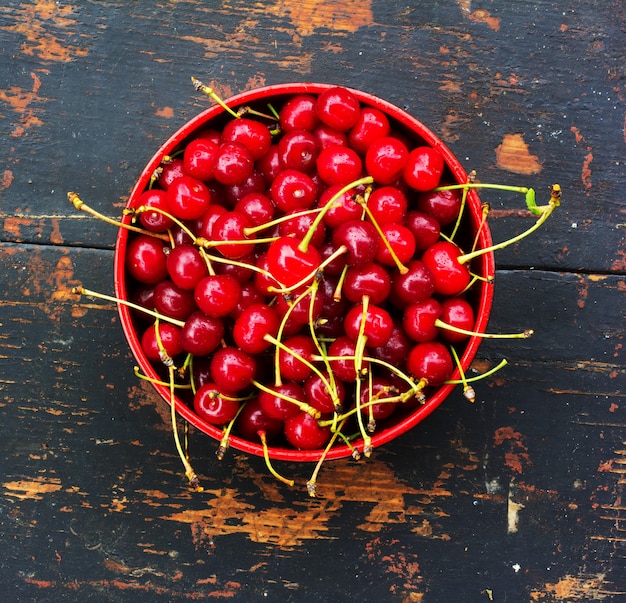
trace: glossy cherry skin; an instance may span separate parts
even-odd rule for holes
[[[407,356],[412,344],[411,340],[407,336],[402,325],[395,322],[389,340],[382,346],[370,348],[371,356],[386,362],[397,368],[403,369]]]
[[[430,341],[432,342],[419,343],[410,350],[407,362],[407,370],[417,379],[425,378],[430,386],[439,386],[449,379],[452,373],[454,367],[452,358],[450,353],[445,345],[438,341]]]
[[[317,100],[316,96],[308,94],[300,94],[292,97],[285,103],[279,113],[279,121],[282,132],[288,132],[292,130],[301,129],[312,131],[320,121],[316,109],[316,104]]]
[[[147,235],[141,234],[130,239],[127,246],[125,260],[125,265],[131,277],[144,284],[156,284],[164,279],[168,276],[166,252],[169,249],[163,241],[154,237]]]
[[[314,343],[310,337],[306,335],[295,335],[284,340],[283,343],[285,347],[279,350],[279,359],[281,376],[285,379],[300,382],[304,381],[310,376],[312,371],[309,366],[302,362],[301,358],[311,363],[311,356],[317,353],[317,349]]]
[[[313,133],[318,142],[320,151],[331,146],[348,146],[348,138],[346,134],[335,129],[325,124],[322,123],[317,125],[313,131]]]
[[[439,241],[423,252],[422,261],[431,271],[435,280],[435,291],[440,294],[446,296],[456,296],[466,289],[470,282],[471,276],[467,265],[458,263],[458,257],[463,254],[460,249],[454,244],[447,241]]]
[[[371,412],[375,421],[384,419],[392,415],[396,407],[396,402],[385,402],[385,400],[393,397],[396,393],[390,381],[380,377],[374,377],[371,386],[366,382],[361,392],[361,412],[364,418],[369,418]]]
[[[254,398],[246,402],[237,419],[235,426],[237,434],[242,438],[251,442],[260,442],[259,432],[264,432],[266,436],[267,441],[275,440],[282,432],[284,424],[282,420],[276,419],[268,416],[261,407],[257,398]]]
[[[338,337],[331,344],[328,349],[328,356],[336,359],[330,360],[331,368],[335,376],[344,382],[349,383],[353,383],[357,377],[354,358],[355,354],[355,341],[344,335]],[[364,362],[364,367],[368,364]]]
[[[180,336],[180,328],[167,322],[160,322],[158,326],[159,337],[157,340],[156,331],[156,325],[154,324],[148,327],[144,332],[141,338],[141,347],[147,358],[154,363],[161,365],[162,363],[160,352],[162,346],[168,356],[172,359],[182,353],[183,349]]]
[[[362,266],[373,261],[378,251],[379,245],[379,235],[375,228],[371,223],[360,220],[351,220],[336,227],[333,232],[332,241],[336,248],[344,245],[347,249],[345,262],[350,266]]]
[[[311,208],[315,201],[317,192],[317,188],[311,177],[303,172],[293,169],[283,169],[276,176],[269,190],[270,196],[277,208],[283,212],[289,212]]]
[[[417,200],[417,209],[433,218],[438,222],[440,226],[445,226],[454,222],[458,217],[461,205],[462,194],[460,190],[444,190],[440,191],[431,191],[420,194]]]
[[[360,115],[360,105],[358,100],[348,89],[341,87],[333,87],[325,90],[319,94],[316,103],[316,112],[321,121],[327,125],[339,131],[347,131],[355,125]]]
[[[242,117],[228,121],[223,129],[221,138],[222,142],[235,142],[243,145],[249,152],[253,160],[257,160],[264,156],[273,141],[268,127],[262,123],[253,119]]]
[[[256,374],[257,364],[253,356],[237,348],[230,346],[218,348],[213,355],[210,364],[210,371],[212,379],[220,389],[227,391],[238,392],[248,387]]]
[[[206,263],[195,246],[191,244],[182,244],[175,247],[168,253],[166,262],[169,275],[173,282],[182,289],[188,289],[193,290],[201,278],[208,275],[208,268]]]
[[[181,289],[169,279],[165,279],[154,286],[154,303],[156,311],[165,316],[171,318],[184,321],[196,308],[193,290]]]
[[[240,241],[251,240],[255,240],[256,234],[246,235],[245,231],[252,226],[251,221],[244,214],[234,211],[227,211],[216,219],[213,225],[212,232],[212,237],[214,241],[224,242],[223,244],[215,245],[216,249],[225,257],[231,259],[240,259],[250,254],[253,249],[253,243],[243,243]]]
[[[316,166],[316,160],[320,150],[319,141],[313,133],[307,130],[293,130],[284,134],[278,144],[279,157],[283,168],[289,169],[293,169],[308,173],[312,172]]]
[[[372,347],[376,347],[383,346],[389,339],[391,335],[393,327],[393,322],[391,317],[385,309],[375,305],[369,304],[365,313],[363,334],[367,340],[367,344]],[[346,335],[355,341],[357,340],[363,319],[364,309],[362,304],[358,304],[351,308],[346,315],[344,323]]]
[[[252,304],[244,309],[235,321],[232,331],[233,342],[241,349],[250,354],[259,354],[269,348],[272,344],[263,338],[267,335],[276,336],[280,324],[278,316],[273,308],[265,304]]]
[[[240,403],[236,400],[230,399],[237,396],[232,392],[221,392],[215,383],[207,383],[198,389],[193,400],[193,406],[196,413],[201,419],[212,425],[223,425],[229,423],[236,415],[239,409]]]
[[[275,214],[276,208],[268,196],[260,192],[253,192],[247,194],[238,201],[234,207],[235,212],[245,215],[251,224],[255,226],[261,225],[272,220]]]
[[[434,218],[422,212],[412,210],[405,215],[404,225],[410,229],[414,236],[417,250],[424,250],[431,246],[439,240],[440,236],[440,223]]]
[[[257,169],[262,175],[267,186],[271,185],[277,173],[283,169],[283,166],[281,162],[277,143],[271,145],[269,149],[263,157],[258,160],[255,165]]]
[[[223,321],[219,318],[211,317],[200,311],[194,311],[186,320],[184,325],[181,330],[181,341],[184,351],[198,357],[207,355],[213,352],[220,344],[224,336],[225,331]]]
[[[206,211],[210,205],[211,199],[210,191],[203,182],[189,176],[182,176],[171,183],[167,191],[167,202],[170,214],[182,220],[192,220],[201,217]]]
[[[396,181],[402,174],[408,160],[409,152],[406,144],[397,138],[390,136],[377,139],[368,148],[365,158],[366,171],[374,178],[375,182],[381,185],[390,185]]]
[[[192,177],[202,181],[208,181],[213,178],[215,157],[219,148],[219,143],[207,138],[197,138],[190,141],[185,148],[183,156],[183,162],[185,173]]]
[[[403,327],[405,332],[413,341],[420,342],[425,342],[435,340],[439,334],[439,330],[435,323],[441,314],[441,304],[433,298],[430,298],[410,305],[405,308],[403,316]]]
[[[153,232],[163,232],[171,228],[174,224],[173,219],[168,216],[169,210],[166,191],[159,189],[150,189],[141,194],[136,203],[136,208],[143,207],[149,208],[151,207],[162,211],[142,211],[139,215],[139,221],[144,228]]]
[[[267,252],[267,267],[269,271],[279,282],[288,287],[296,284],[316,270],[321,262],[320,254],[312,244],[304,251],[299,248],[301,241],[292,237],[281,237],[271,243]]]
[[[324,149],[320,152],[316,160],[317,171],[323,182],[327,185],[339,184],[346,185],[354,181],[359,178],[362,172],[362,160],[356,152],[347,146],[332,146]]]
[[[322,379],[320,375],[314,373],[305,382],[303,388],[306,401],[313,407],[320,411],[324,415],[329,415],[335,410],[342,407],[346,394],[344,385],[339,379],[334,380],[334,391],[332,395],[327,386],[333,384],[330,380],[328,373],[322,372],[326,382]]]
[[[370,145],[376,140],[389,135],[391,128],[388,118],[381,110],[373,107],[362,107],[358,118],[348,135],[348,140],[351,147],[360,154],[365,155]]]
[[[258,395],[258,401],[261,408],[268,417],[282,421],[299,414],[300,410],[298,405],[284,398],[289,398],[300,402],[304,401],[304,393],[301,385],[290,381],[277,386],[274,385],[269,388],[275,393],[271,393],[261,390]]]
[[[234,185],[242,183],[251,175],[254,168],[254,160],[249,150],[242,144],[235,142],[226,142],[221,145],[216,153],[214,164],[214,178],[223,185]]]
[[[300,240],[304,238],[312,229],[316,216],[314,213],[303,214],[302,212],[295,211],[286,213],[283,217],[286,218],[290,215],[294,216],[280,223],[278,230],[279,236],[292,236]],[[322,220],[314,229],[310,238],[310,244],[317,248],[323,243],[326,235],[326,230],[324,222]]]
[[[165,190],[167,190],[172,182],[176,179],[186,174],[184,167],[184,163],[182,158],[177,157],[163,162],[160,167],[161,171],[158,180],[159,186]]]
[[[385,268],[377,263],[372,263],[362,266],[349,268],[346,273],[342,288],[342,292],[348,300],[354,303],[360,302],[364,295],[368,295],[372,304],[381,304],[386,301],[391,289],[391,279],[389,274]]]
[[[407,197],[399,188],[391,186],[383,186],[372,191],[367,201],[367,206],[377,223],[381,225],[388,223],[402,223],[406,215],[408,204]]]
[[[435,279],[430,269],[421,260],[412,260],[406,266],[408,271],[403,274],[395,272],[392,281],[392,303],[400,308],[404,308],[406,305],[424,300],[432,296],[435,291]]]
[[[321,427],[315,418],[304,412],[299,412],[297,415],[286,420],[284,424],[284,434],[288,442],[296,449],[309,450],[322,449],[330,437],[330,427]]]
[[[378,250],[376,256],[376,261],[386,266],[396,266],[398,261],[403,264],[407,263],[414,255],[416,248],[415,239],[411,231],[406,227],[399,223],[392,222],[381,225],[382,237],[379,238]],[[391,253],[387,244],[391,247],[396,257],[394,258]]]
[[[194,298],[199,308],[206,314],[213,317],[222,317],[231,313],[237,305],[241,291],[241,287],[238,281],[232,275],[208,275],[199,281],[194,290]]]
[[[442,155],[435,149],[429,146],[420,146],[411,150],[403,174],[404,181],[413,189],[419,191],[428,191],[433,189],[438,185],[444,170],[444,160]]]
[[[361,205],[354,200],[355,190],[351,190],[344,193],[335,199],[335,200],[325,212],[323,218],[323,222],[332,229],[347,221],[360,219],[363,212]],[[326,207],[330,202],[344,187],[340,184],[328,186],[320,196],[318,203],[318,208]]]
[[[440,320],[444,323],[468,331],[473,331],[475,323],[475,316],[474,311],[471,305],[465,298],[458,297],[444,299],[441,303],[441,311]],[[456,343],[464,341],[468,338],[468,335],[461,334],[441,327],[440,332],[440,337],[449,342]]]

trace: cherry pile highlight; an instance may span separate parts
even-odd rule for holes
[[[183,404],[203,422],[222,430],[217,456],[223,459],[232,435],[262,445],[268,468],[277,479],[292,484],[272,467],[270,447],[319,451],[318,464],[306,487],[313,497],[320,465],[335,444],[348,445],[355,458],[372,454],[372,435],[403,413],[425,403],[436,389],[448,383],[460,383],[467,398],[474,402],[473,388],[459,361],[470,337],[528,337],[532,331],[504,335],[476,333],[474,284],[486,278],[473,270],[476,259],[523,238],[538,228],[560,203],[560,187],[553,185],[547,206],[536,206],[533,189],[476,183],[473,173],[464,184],[454,181],[439,151],[406,135],[381,109],[365,105],[346,87],[330,87],[319,93],[296,93],[277,106],[230,108],[208,87],[193,78],[194,87],[225,107],[221,127],[206,127],[161,161],[149,184],[116,225],[129,230],[124,261],[128,299],[116,299],[79,287],[76,293],[103,297],[131,307],[141,349],[169,392],[176,445],[193,488],[201,489],[176,425],[176,412]],[[486,222],[489,207],[484,206],[484,222],[469,235],[465,210],[468,192],[474,188],[497,188],[524,194],[529,211],[540,217],[530,229],[511,240],[486,249],[476,248],[480,230]],[[100,216],[72,192],[67,195],[76,208]]]

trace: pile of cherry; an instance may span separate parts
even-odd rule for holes
[[[471,286],[479,277],[470,271],[478,233],[469,231],[463,212],[467,190],[456,186],[438,150],[408,138],[381,110],[363,104],[348,90],[337,86],[316,94],[294,94],[282,106],[242,111],[227,118],[219,130],[206,127],[163,160],[146,190],[127,211],[136,230],[129,234],[125,260],[129,301],[146,310],[133,312],[143,352],[166,382],[167,367],[176,367],[172,391],[205,422],[248,441],[301,450],[327,450],[337,442],[369,455],[372,435],[401,409],[413,408],[451,378],[476,321]]]

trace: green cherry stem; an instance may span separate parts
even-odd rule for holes
[[[236,119],[238,119],[241,117],[223,101],[212,88],[206,85],[202,82],[196,78],[192,76],[191,79],[193,85],[196,90],[203,93],[211,98],[215,102],[219,105],[227,112]]]
[[[464,397],[472,403],[476,402],[475,401],[475,390],[468,383],[461,363],[457,352],[454,346],[449,346],[452,355],[460,375],[460,379],[463,386],[463,393]]]
[[[439,328],[463,335],[471,336],[475,336],[487,339],[526,339],[530,337],[534,334],[533,330],[529,329],[519,333],[484,333],[463,329],[449,324],[437,318],[435,321],[435,326]]]
[[[479,381],[488,377],[494,374],[498,371],[505,367],[508,363],[507,359],[503,359],[494,367],[488,371],[474,377],[465,378],[465,383],[471,383]],[[448,380],[444,382],[447,384],[457,385],[463,382],[460,380]]]
[[[286,395],[280,392],[268,387],[257,381],[254,379],[251,383],[258,389],[273,396],[275,396],[297,406],[302,411],[308,414],[317,420],[321,417],[321,412],[307,403],[292,397]]]
[[[338,437],[341,435],[341,431],[346,422],[345,418],[340,424],[337,429],[333,431],[331,437],[326,445],[322,454],[317,462],[313,472],[306,484],[308,495],[313,498],[316,497],[317,489],[317,478],[322,465],[327,457],[328,453]]]
[[[298,247],[302,252],[306,252],[313,236],[317,228],[323,219],[325,215],[342,196],[347,192],[361,185],[373,184],[374,180],[371,176],[367,176],[354,181],[345,186],[329,199],[327,203],[323,206],[300,243]]]
[[[271,474],[277,479],[282,482],[289,486],[293,486],[295,482],[293,479],[288,479],[279,474],[274,468],[271,462],[269,455],[269,451],[266,436],[266,432],[263,430],[259,430],[257,433],[261,441],[263,450],[263,454],[266,465]]]

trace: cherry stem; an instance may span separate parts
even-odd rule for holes
[[[253,379],[252,383],[256,388],[262,391],[286,401],[295,405],[302,411],[308,414],[317,420],[321,417],[321,412],[307,403],[287,395],[268,387]]]
[[[83,295],[112,302],[118,304],[124,305],[138,311],[151,316],[157,319],[163,320],[181,328],[185,326],[185,322],[155,312],[132,302],[87,289],[81,286],[77,287],[73,287],[70,291],[74,294]]]
[[[245,402],[239,406],[239,407],[234,418],[223,428],[223,435],[216,452],[217,459],[220,461],[223,459],[229,446],[230,433],[239,415],[242,411],[246,404]]]
[[[484,333],[468,330],[446,323],[437,317],[434,323],[436,327],[463,335],[479,337],[489,339],[516,339],[514,338],[525,339],[531,337],[534,333],[533,329],[529,329],[519,333],[511,333],[507,334],[497,333]]]
[[[206,254],[205,258],[210,262],[218,263],[240,267],[245,269],[249,269],[262,275],[267,278],[274,280],[279,285],[283,288],[283,284],[278,281],[270,272],[259,267],[254,264],[252,264],[222,257]],[[201,246],[199,251],[203,252],[204,250]],[[205,239],[196,239],[200,241]]]
[[[109,217],[102,214],[96,210],[85,204],[77,193],[71,191],[67,193],[68,199],[77,210],[82,211],[96,218],[118,228],[124,228],[130,231],[151,236],[162,240],[169,241],[169,237],[162,233],[157,233],[128,224],[122,222]]]
[[[457,260],[461,265],[481,255],[502,249],[523,239],[538,229],[549,217],[555,208],[560,205],[560,187],[555,185],[558,189],[558,197],[553,193],[548,206],[543,206],[539,218],[532,227],[509,240],[484,248],[462,255],[458,256]]]
[[[317,228],[323,219],[325,215],[342,196],[347,192],[361,185],[372,184],[374,181],[371,176],[367,176],[354,181],[345,186],[329,199],[327,203],[323,206],[300,243],[298,247],[302,252],[306,252],[313,236]]]
[[[295,482],[291,479],[288,479],[279,474],[274,468],[270,460],[269,453],[266,436],[266,432],[263,430],[259,430],[257,433],[261,440],[262,445],[263,449],[263,454],[266,465],[273,476],[280,481],[290,486],[293,486]]]
[[[480,235],[487,221],[488,215],[490,211],[490,206],[486,203],[482,205],[482,211],[481,220],[476,232],[474,240],[472,246],[472,251],[474,251],[477,247]]]
[[[344,419],[336,430],[332,432],[332,435],[325,447],[323,452],[317,462],[313,472],[306,484],[308,495],[313,498],[316,497],[316,484],[318,475],[322,465],[326,458],[331,448],[340,434],[341,430],[347,420]]]
[[[362,296],[362,311],[361,320],[355,346],[354,365],[357,377],[356,382],[355,402],[357,414],[357,420],[359,428],[363,441],[363,453],[368,459],[372,452],[371,438],[364,425],[361,410],[361,379],[360,377],[362,368],[364,352],[367,341],[367,337],[364,333],[367,317],[367,313],[369,305],[369,295]]]
[[[464,186],[463,189],[460,207],[452,233],[450,235],[450,241],[452,241],[456,235],[457,231],[460,226],[466,204],[467,196],[469,190],[467,186]],[[468,176],[468,184],[475,182],[476,172],[472,170]]]
[[[468,383],[476,382],[486,378],[492,375],[506,366],[509,362],[504,358],[500,363],[488,371],[474,377],[465,378],[465,382]],[[462,380],[448,380],[444,383],[455,385],[462,383]]]
[[[270,228],[298,217],[319,213],[323,208],[315,208],[313,209],[303,210],[289,214],[285,214],[279,218],[254,226],[248,227],[243,229],[243,234],[246,236]]]
[[[284,294],[289,293],[299,288],[304,285],[318,274],[322,272],[324,268],[338,257],[348,251],[347,246],[341,245],[327,258],[316,268],[298,282],[288,287],[276,288],[272,286],[268,287],[268,291],[278,294]]]
[[[393,261],[401,274],[405,274],[408,272],[408,268],[400,261],[398,257],[386,236],[384,234],[378,222],[368,206],[367,205],[365,200],[361,201],[357,201],[362,205],[364,211],[381,238],[385,246],[389,252]]]
[[[223,101],[215,92],[212,88],[206,85],[202,82],[196,78],[192,76],[191,79],[193,85],[196,90],[205,94],[211,98],[215,102],[219,105],[227,112],[235,118],[238,119],[241,117]]]
[[[185,469],[185,473],[193,489],[198,492],[202,492],[203,488],[199,485],[199,480],[188,459],[182,447],[178,431],[176,416],[177,416],[176,409],[175,383],[174,374],[175,368],[173,364],[168,367],[170,396],[171,418],[173,432],[175,444],[177,451]],[[159,345],[162,345],[159,340]]]
[[[154,212],[164,216],[181,228],[189,238],[195,242],[196,236],[189,227],[170,213],[158,207],[153,207],[142,205],[135,209],[129,208],[124,209],[124,213],[128,215],[139,215],[147,211]]]
[[[169,383],[161,380],[150,377],[140,372],[140,368],[138,366],[134,366],[133,370],[135,377],[153,384],[164,386],[169,386]],[[192,389],[192,384],[175,384],[176,389],[181,389],[185,390]]]
[[[475,390],[468,383],[466,379],[465,374],[456,350],[453,346],[449,346],[456,365],[460,375],[460,379],[463,386],[463,393],[464,397],[472,403],[476,402],[475,401]]]

